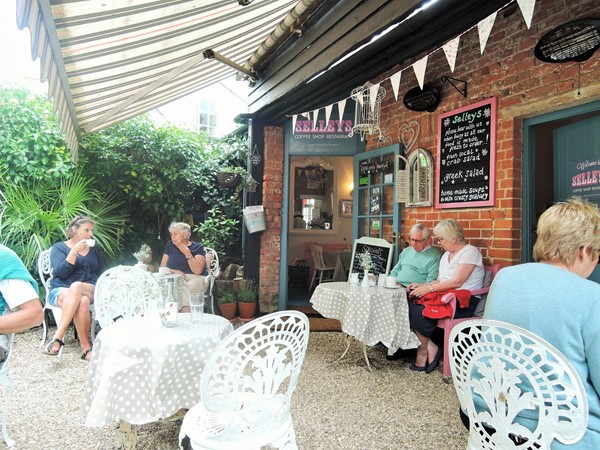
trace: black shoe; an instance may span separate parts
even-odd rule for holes
[[[438,351],[436,355],[432,361],[426,366],[425,371],[428,374],[432,372],[436,369],[439,364],[441,355],[441,348],[438,348]]]
[[[421,372],[426,371],[427,367],[423,366],[417,366],[416,364],[412,364],[409,368],[411,370]]]

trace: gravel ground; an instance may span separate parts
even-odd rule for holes
[[[292,413],[299,448],[310,450],[459,449],[466,448],[467,434],[458,417],[458,402],[453,386],[442,381],[441,367],[430,375],[409,371],[407,362],[386,360],[383,345],[370,348],[368,354],[375,372],[369,373],[365,365],[360,344],[354,341],[348,355],[338,364],[327,367],[344,350],[344,334],[332,332],[313,332],[310,337],[309,346],[292,404]],[[9,435],[17,441],[14,449],[59,449],[63,450],[114,449],[119,448],[114,425],[100,428],[85,428],[85,389],[88,365],[79,359],[79,347],[69,330],[61,361],[42,355],[38,344],[41,333],[39,328],[15,336],[15,342],[10,364],[14,387],[8,422]],[[180,421],[149,424],[139,427],[137,449],[176,450]],[[4,406],[4,389],[0,397]],[[0,448],[6,448],[2,440]]]

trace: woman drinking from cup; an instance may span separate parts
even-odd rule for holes
[[[95,284],[99,276],[104,271],[104,263],[102,253],[92,237],[94,222],[91,218],[84,216],[76,216],[68,225],[66,232],[68,239],[63,242],[58,242],[52,246],[50,257],[53,270],[48,301],[53,306],[60,307],[62,311],[61,319],[53,338],[44,350],[45,355],[55,356],[60,354],[64,344],[63,339],[70,322],[74,322],[81,348],[81,360],[90,361],[92,346],[89,339],[90,329],[90,306],[93,302]]]

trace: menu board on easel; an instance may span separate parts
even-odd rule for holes
[[[363,237],[355,241],[352,254],[352,262],[351,273],[356,273],[363,274],[364,272],[360,265],[359,259],[359,255],[363,253],[369,253],[374,266],[369,272],[377,275],[382,274],[388,274],[390,269],[393,256],[393,244],[390,243],[383,239],[377,238]]]
[[[489,99],[440,115],[438,122],[438,144],[436,186],[436,208],[459,208],[493,206],[495,198],[496,119],[496,97]]]

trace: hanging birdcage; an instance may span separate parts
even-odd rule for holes
[[[351,138],[354,133],[359,133],[364,142],[365,135],[378,133],[380,141],[386,139],[380,127],[380,119],[381,103],[386,94],[386,89],[379,85],[375,88],[369,81],[362,86],[354,89],[351,94],[352,99],[356,102],[355,109],[355,119],[353,128],[349,135]],[[376,92],[371,92],[376,88]]]

